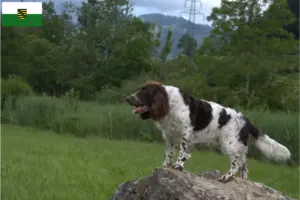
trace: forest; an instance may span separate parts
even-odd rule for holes
[[[132,7],[122,0],[103,3],[90,0],[79,7],[66,2],[64,8],[59,14],[54,8],[53,2],[44,3],[43,7],[44,13],[43,27],[3,27],[2,32],[2,71],[1,75],[3,96],[18,92],[31,92],[59,97],[72,89],[78,93],[81,100],[93,100],[106,103],[116,103],[123,102],[124,95],[133,90],[145,80],[153,79],[161,81],[167,84],[174,84],[183,88],[197,97],[209,99],[230,106],[240,106],[245,108],[262,107],[274,110],[289,110],[298,111],[299,93],[299,50],[298,46],[299,32],[298,22],[299,18],[298,1],[273,0],[265,11],[261,1],[256,0],[223,1],[220,8],[214,8],[208,19],[212,24],[212,31],[200,46],[196,47],[193,39],[186,34],[181,38],[181,42],[177,47],[182,49],[182,54],[173,59],[167,59],[172,41],[169,36],[158,53],[158,49],[160,33],[153,32],[153,24],[145,23],[131,13]],[[171,29],[168,34],[172,34]]]

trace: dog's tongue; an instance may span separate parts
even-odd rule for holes
[[[131,111],[135,114],[138,113],[142,113],[144,110],[145,109],[141,106],[139,107],[134,107],[133,111]]]

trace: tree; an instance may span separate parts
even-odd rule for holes
[[[189,33],[184,33],[186,34],[183,34],[181,38],[180,37],[179,42],[177,46],[177,49],[182,49],[182,54],[183,54],[189,57],[193,57],[192,56],[197,47],[197,42],[192,36],[191,37]]]
[[[299,0],[288,0],[288,6],[290,10],[294,15],[296,18],[295,22],[290,24],[286,26],[285,25],[285,29],[289,31],[289,32],[294,34],[296,39],[299,40],[299,10],[300,6],[299,4]]]
[[[258,0],[238,0],[234,1],[222,0],[221,7],[219,8],[214,8],[212,13],[208,18],[208,20],[212,21],[213,29],[210,36],[206,39],[200,53],[208,52],[212,55],[225,56],[229,57],[234,56],[234,63],[238,63],[237,68],[232,70],[241,72],[239,73],[245,76],[245,82],[244,86],[248,95],[250,88],[250,77],[257,71],[259,67],[271,67],[269,66],[261,66],[260,63],[261,59],[269,58],[275,55],[281,55],[296,51],[296,43],[292,35],[282,28],[294,21],[293,17],[284,0],[276,0],[272,1],[267,10],[263,11],[265,3]],[[283,39],[279,39],[275,37],[268,37],[273,34],[279,34],[285,38]],[[276,70],[272,68],[268,68],[270,72]],[[241,69],[237,69],[243,66],[245,66]]]
[[[79,38],[84,41],[94,58],[93,65],[89,64],[86,66],[93,69],[89,70],[93,73],[91,80],[93,85],[97,85],[97,89],[109,86],[119,86],[122,81],[141,73],[150,69],[149,63],[151,56],[151,52],[154,45],[153,38],[153,34],[150,32],[151,26],[142,22],[142,21],[131,14],[132,9],[129,4],[123,1],[103,1],[105,2],[88,1],[86,4],[84,1],[78,13],[79,28],[80,32]]]
[[[144,23],[138,18],[134,17],[131,13],[132,9],[130,5],[124,0],[111,1],[107,0],[103,2],[91,0],[89,0],[77,8],[71,4],[65,4],[62,12],[57,13],[53,2],[43,4],[44,12],[43,17],[44,27],[4,28],[2,32],[2,77],[7,77],[11,74],[19,75],[31,85],[36,92],[43,92],[53,95],[60,95],[72,88],[80,91],[82,98],[91,98],[96,91],[100,91],[107,86],[119,86],[122,81],[138,75],[142,72],[151,70],[151,54],[154,49],[153,33],[151,32],[152,26]],[[77,12],[78,20],[73,20],[74,12]]]
[[[173,30],[169,29],[167,34],[166,41],[160,54],[160,58],[163,63],[165,63],[167,60],[169,54],[170,54],[173,42],[172,39],[172,31]]]
[[[163,47],[159,55],[159,59],[155,60],[153,63],[154,66],[152,66],[152,73],[155,75],[156,79],[160,80],[164,78],[166,74],[165,75],[166,67],[167,67],[166,64],[168,60],[168,55],[170,54],[173,42],[172,39],[172,31],[170,28],[167,33],[165,44],[163,44]],[[160,36],[160,32],[158,35],[159,35],[158,37]]]

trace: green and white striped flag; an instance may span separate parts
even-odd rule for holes
[[[42,2],[2,2],[2,26],[42,26]]]

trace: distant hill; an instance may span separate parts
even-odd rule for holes
[[[189,23],[190,22],[181,17],[170,16],[157,13],[152,13],[154,14],[146,14],[138,16],[143,20],[143,21],[156,24],[162,26],[162,29],[161,44],[165,44],[166,36],[167,38],[167,33],[169,29],[172,29],[173,33],[172,40],[173,40],[173,44],[171,53],[169,56],[170,58],[175,57],[181,52],[177,49],[177,45],[179,40],[184,33],[190,28],[192,28],[194,37],[197,41],[199,46],[201,44],[204,37],[208,36],[212,28],[210,26],[206,25]],[[159,49],[163,48],[161,46]]]

